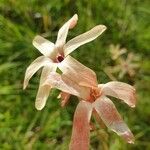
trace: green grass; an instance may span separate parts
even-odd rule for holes
[[[72,96],[71,101],[67,107],[63,109],[60,107],[60,103],[57,99],[58,91],[53,90],[48,100],[46,107],[40,112],[35,109],[34,102],[39,82],[40,71],[33,77],[27,90],[23,91],[22,86],[25,71],[28,65],[40,54],[32,45],[32,40],[36,34],[40,34],[44,36],[48,39],[54,42],[56,38],[58,30],[64,22],[70,18],[73,14],[77,13],[79,16],[79,22],[75,29],[69,32],[69,39],[88,30],[98,24],[105,24],[108,29],[101,37],[90,43],[79,48],[79,49],[72,53],[72,56],[87,66],[94,70],[97,74],[99,82],[106,82],[110,80],[108,76],[104,73],[104,68],[111,64],[109,49],[110,44],[119,44],[123,47],[127,48],[129,52],[133,52],[141,57],[140,62],[140,68],[136,73],[134,79],[129,80],[126,75],[121,81],[131,82],[134,83],[137,89],[138,97],[137,107],[133,110],[123,104],[115,102],[116,106],[136,137],[136,141],[134,145],[127,144],[119,137],[114,133],[110,131],[108,133],[108,146],[110,150],[149,150],[150,148],[150,102],[149,98],[150,84],[150,65],[149,48],[150,34],[149,17],[150,13],[149,8],[150,3],[149,0],[131,0],[133,1],[125,0],[94,0],[90,1],[84,0],[80,1],[68,0],[47,1],[33,0],[1,0],[0,5],[0,84],[0,149],[4,150],[37,149],[67,150],[71,135],[72,121],[73,115],[77,102],[76,98]],[[95,150],[102,147],[102,139],[95,132],[91,134],[91,149]]]

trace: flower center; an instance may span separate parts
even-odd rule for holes
[[[100,90],[95,88],[91,88],[90,91],[90,98],[87,100],[90,102],[94,102],[97,98],[101,96],[101,91]]]
[[[60,55],[58,55],[57,58],[57,62],[62,62],[64,60],[64,56]]]

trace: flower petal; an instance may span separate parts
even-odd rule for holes
[[[24,90],[26,88],[30,79],[40,68],[49,64],[52,64],[52,61],[48,58],[44,56],[41,56],[39,57],[32,62],[26,70],[24,81],[23,88]]]
[[[96,75],[94,71],[88,68],[76,60],[72,57],[71,56],[67,56],[60,64],[58,64],[59,69],[69,78],[72,79],[81,86],[93,87],[97,87],[98,84],[97,81]]]
[[[106,95],[112,96],[122,100],[126,103],[131,107],[135,107],[136,101],[135,91],[134,87],[128,84],[121,82],[115,81],[111,81],[113,82],[107,82],[109,83],[103,84],[101,85],[100,83],[99,87],[100,87],[103,94]]]
[[[55,52],[54,47],[54,43],[51,42],[41,36],[38,35],[34,37],[36,38],[33,39],[33,42],[32,42],[35,47],[45,56],[52,57],[53,56]]]
[[[106,129],[106,127],[105,123],[104,123],[99,115],[95,109],[94,109],[92,113],[92,114],[97,122],[100,126],[100,127],[104,129],[105,127]]]
[[[61,92],[60,95],[61,101],[61,105],[62,107],[66,106],[66,105],[68,102],[71,95],[70,94],[65,92]]]
[[[64,52],[65,56],[69,55],[69,54],[80,46],[91,41],[95,39],[100,35],[106,30],[106,26],[102,25],[98,25],[96,26],[90,30],[74,38],[67,42],[64,46]]]
[[[42,86],[45,80],[52,71],[56,71],[57,66],[55,64],[51,64],[53,65],[46,66],[43,68],[40,80],[40,83],[38,91],[36,98],[35,105],[36,109],[39,110],[43,109],[46,103],[47,99],[49,95],[50,89],[51,91],[51,86]]]
[[[78,18],[77,14],[76,14],[62,26],[58,32],[57,40],[56,41],[56,46],[59,46],[57,47],[62,46],[66,43],[67,33],[68,35],[68,30],[71,29],[77,24]]]
[[[77,83],[72,80],[68,78],[64,75],[61,75],[57,73],[52,72],[54,73],[50,73],[47,79],[44,83],[43,86],[50,85],[54,88],[56,88],[64,92],[77,96],[81,98],[86,99],[89,97],[90,89],[91,88],[83,87],[79,86]]]
[[[113,131],[117,133],[118,135],[122,137],[129,143],[134,143],[134,137],[132,133],[128,127],[124,122],[121,117],[112,101],[108,98],[104,96],[102,97],[97,99],[93,104],[93,106],[108,128],[109,128]]]
[[[69,150],[88,150],[89,144],[89,137],[90,129],[90,125],[89,125],[92,112],[92,107],[91,103],[84,101],[80,101],[78,105],[77,106],[74,116],[73,124],[73,128],[71,140],[69,148]]]

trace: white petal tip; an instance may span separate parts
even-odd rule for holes
[[[71,21],[69,26],[69,30],[70,29],[74,28],[77,23],[78,19],[78,15],[76,14],[71,18],[70,22]]]
[[[78,20],[78,15],[76,14],[73,16],[75,20]]]
[[[45,104],[43,100],[44,99],[38,98],[37,98],[35,102],[35,108],[38,110],[42,110],[44,108]]]
[[[93,28],[91,29],[94,29],[96,33],[100,33],[101,34],[108,28],[104,25],[97,25]]]
[[[45,107],[44,106],[40,106],[37,104],[35,104],[35,108],[40,111],[41,110]]]
[[[127,140],[127,143],[132,144],[134,144],[134,135],[129,131],[127,131],[123,133],[122,136],[123,137],[126,142]]]
[[[23,86],[23,90],[25,90],[27,86],[27,85],[24,84]]]
[[[134,108],[135,108],[135,105],[132,105],[129,107]]]
[[[46,40],[46,39],[39,35],[36,35],[33,40],[32,43],[34,47],[37,47],[37,44],[43,44]]]
[[[134,142],[135,141],[131,140],[127,142],[130,144],[134,144]]]
[[[41,111],[43,108],[34,107],[39,111]]]
[[[38,35],[36,35],[33,40],[32,43],[33,44],[34,44],[34,40],[35,41],[41,37]]]
[[[103,32],[108,28],[104,25],[99,25],[99,28],[100,30],[103,29]]]

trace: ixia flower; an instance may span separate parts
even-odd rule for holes
[[[115,132],[120,136],[124,138],[128,143],[134,143],[134,137],[132,133],[126,124],[121,117],[113,103],[107,96],[111,96],[122,100],[131,107],[135,107],[136,102],[135,91],[134,87],[125,83],[116,81],[112,81],[105,84],[98,84],[97,82],[95,73],[91,70],[78,62],[74,59],[70,59],[68,56],[62,63],[70,62],[69,67],[67,67],[62,75],[52,72],[48,77],[43,86],[50,85],[68,94],[72,94],[80,98],[79,104],[78,104],[74,115],[73,128],[70,146],[70,150],[88,150],[89,144],[90,123],[90,119],[92,115],[96,112],[97,114],[108,128]],[[92,74],[87,73],[86,75],[86,69]],[[61,70],[64,67],[60,67]],[[73,76],[70,78],[70,74]]]
[[[138,62],[139,62],[140,58],[139,56],[131,52],[127,53],[127,49],[125,48],[120,48],[120,45],[110,45],[110,51],[112,60],[114,60],[113,66],[109,66],[104,69],[105,73],[111,78],[109,79],[116,80],[115,74],[116,75],[117,75],[119,79],[121,79],[126,75],[130,77],[131,78],[133,78],[135,75],[137,71],[137,70],[140,66]],[[124,54],[126,53],[127,55],[126,59],[123,55]]]
[[[96,38],[106,30],[106,27],[103,25],[98,25],[93,28],[90,30],[72,39],[66,43],[67,33],[68,35],[68,30],[72,28],[77,24],[78,16],[75,14],[72,18],[63,25],[58,32],[57,40],[56,40],[55,44],[47,40],[40,36],[39,35],[34,38],[33,43],[33,44],[43,55],[34,60],[31,64],[27,69],[25,74],[24,85],[24,89],[26,88],[31,77],[42,67],[43,67],[42,73],[41,76],[40,83],[35,103],[35,107],[39,110],[40,110],[44,107],[50,91],[51,87],[51,86],[44,88],[46,87],[41,86],[43,83],[44,79],[48,76],[50,72],[55,72],[57,68],[58,67],[59,67],[62,61],[72,52],[80,46],[93,40]],[[65,65],[64,68],[66,67]]]

